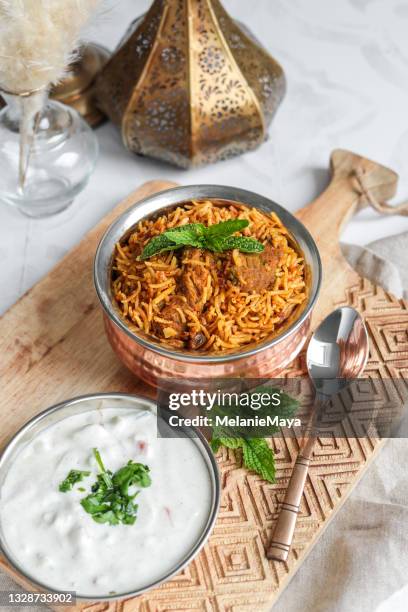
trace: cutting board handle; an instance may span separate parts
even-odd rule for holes
[[[300,211],[297,215],[319,243],[321,250],[335,255],[339,253],[339,237],[344,226],[358,208],[367,204],[357,177],[359,173],[363,175],[365,186],[377,200],[386,200],[394,196],[397,188],[398,176],[395,172],[375,162],[346,150],[337,149],[333,152],[330,160],[331,180],[326,190],[315,200]]]

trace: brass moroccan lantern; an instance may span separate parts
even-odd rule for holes
[[[120,127],[125,146],[133,152],[166,161],[185,168],[228,158],[256,148],[266,139],[268,126],[283,97],[285,90],[285,78],[282,68],[259,43],[230,17],[218,0],[155,0],[148,12],[133,23],[117,49],[100,74],[96,86],[99,105],[112,121]]]

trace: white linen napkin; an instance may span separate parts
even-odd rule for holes
[[[397,235],[375,241],[364,247],[348,244],[342,244],[342,250],[344,255],[351,265],[361,276],[365,277],[386,289],[398,298],[408,298],[408,231]]]

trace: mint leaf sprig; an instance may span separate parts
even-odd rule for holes
[[[221,445],[233,450],[242,449],[243,462],[246,468],[259,474],[263,479],[273,483],[275,482],[275,460],[273,451],[269,446],[265,438],[247,438],[222,437],[218,438],[212,438],[211,443],[211,447],[214,453],[218,452]]]
[[[152,238],[144,248],[140,258],[141,260],[145,260],[157,254],[164,252],[181,248],[185,246],[191,246],[197,248],[206,249],[215,252],[222,252],[227,250],[236,249],[246,253],[259,253],[263,251],[265,246],[256,239],[245,237],[233,236],[233,234],[249,226],[249,221],[244,219],[232,219],[212,225],[207,227],[200,223],[188,224],[167,230],[158,236]]]
[[[234,450],[242,450],[243,465],[248,469],[260,475],[263,479],[275,483],[275,459],[273,449],[269,447],[267,440],[262,437],[253,438],[248,435],[250,428],[243,429],[232,427],[225,427],[213,426],[210,444],[213,452],[217,453],[222,446]],[[280,392],[280,406],[265,406],[258,412],[258,416],[276,416],[290,418],[295,414],[299,406],[299,402],[288,394]],[[251,413],[250,409],[241,406],[233,406],[228,410],[219,406],[213,406],[213,419],[216,414],[223,416],[230,416],[235,413],[244,412],[248,417]],[[267,393],[271,396],[279,390],[262,385],[251,390],[248,394],[257,393]],[[268,428],[270,435],[279,431],[278,427],[272,426]]]

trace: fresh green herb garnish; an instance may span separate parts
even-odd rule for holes
[[[61,482],[59,486],[59,492],[67,492],[71,490],[75,484],[82,481],[86,477],[90,476],[90,471],[84,471],[78,470],[72,469],[68,474],[64,481]]]
[[[137,514],[138,506],[134,501],[139,492],[129,495],[129,487],[136,486],[144,488],[150,486],[151,482],[148,466],[131,461],[114,473],[106,469],[104,465],[98,450],[94,449],[94,455],[100,470],[96,480],[91,489],[91,493],[81,500],[81,504],[87,513],[91,514],[94,521],[101,523],[107,523],[111,525],[125,524],[130,525],[134,524]]]
[[[236,450],[242,449],[243,464],[249,469],[253,471],[269,482],[275,483],[275,467],[274,452],[269,446],[267,440],[262,437],[253,438],[248,435],[248,428],[242,429],[219,427],[213,427],[211,445],[215,454],[221,446]],[[299,402],[285,393],[280,392],[280,402],[279,406],[266,405],[256,413],[260,416],[277,416],[281,418],[292,418],[298,408]],[[213,410],[214,414],[230,416],[235,413],[240,413],[250,417],[251,409],[243,407],[241,403],[239,406],[231,406],[228,410],[219,406],[214,406]],[[271,396],[279,390],[264,386],[259,386],[248,393],[267,393]],[[268,430],[268,435],[272,435],[278,431],[280,427],[270,426]]]
[[[255,239],[246,237],[233,236],[234,233],[240,231],[249,226],[249,221],[244,219],[232,219],[216,224],[207,227],[200,223],[190,224],[170,229],[150,240],[143,250],[140,259],[145,260],[159,253],[177,249],[188,246],[209,250],[215,252],[221,252],[226,250],[235,249],[248,253],[258,253],[264,251],[264,245]]]
[[[142,464],[129,461],[127,465],[118,470],[113,476],[113,485],[119,489],[123,495],[128,495],[128,491],[129,487],[137,485],[143,488],[149,487],[151,484],[151,480],[148,467]]]
[[[92,485],[90,494],[81,499],[80,503],[86,512],[92,515],[93,520],[99,523],[107,523],[111,525],[125,524],[130,525],[135,523],[137,515],[138,506],[134,501],[139,492],[129,494],[129,488],[133,486],[144,488],[152,485],[148,466],[131,461],[114,473],[105,467],[98,449],[94,448],[93,453],[99,468],[100,472],[97,476],[96,482]],[[71,470],[66,479],[58,486],[61,492],[71,491],[73,485],[90,475],[90,471]],[[85,492],[84,487],[79,487],[78,491]]]
[[[242,449],[243,453],[243,461],[246,468],[257,473],[263,478],[271,483],[275,483],[275,463],[273,450],[269,446],[265,438],[213,438],[211,441],[211,446],[214,452],[217,452],[220,447],[224,446],[231,449]]]
[[[98,449],[94,447],[93,452],[94,456],[97,462],[99,468],[102,473],[106,473],[106,469],[104,465],[100,454]]]
[[[237,249],[242,252],[249,253],[261,253],[264,249],[264,245],[258,241],[252,238],[235,236],[231,236],[226,238],[221,239],[221,250]]]

